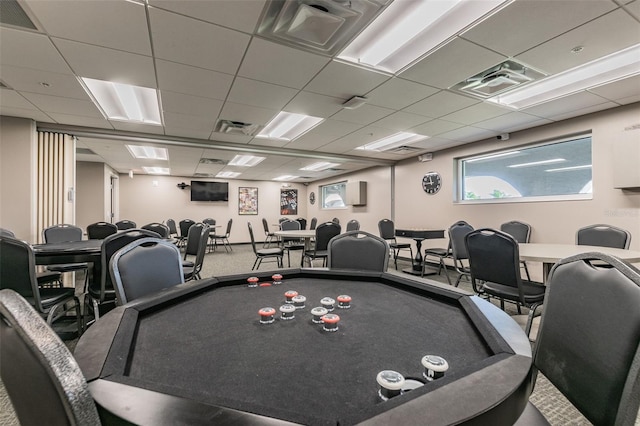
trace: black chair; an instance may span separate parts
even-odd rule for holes
[[[564,259],[557,263],[551,271],[539,330],[533,354],[534,373],[532,384],[539,370],[593,425],[635,425],[640,403],[640,309],[640,271],[614,257],[598,253],[585,253]],[[516,425],[520,426],[549,424],[535,406],[529,403]],[[603,264],[608,266],[602,269],[597,264]]]
[[[0,228],[0,236],[15,238],[15,236],[14,232],[4,228]]]
[[[0,289],[11,289],[18,293],[27,300],[46,321],[51,326],[56,321],[64,318],[66,314],[74,310],[78,334],[81,334],[82,330],[79,299],[75,296],[75,289],[71,287],[63,288],[39,288],[35,272],[35,257],[31,246],[25,242],[11,237],[0,237]]]
[[[103,239],[110,235],[115,234],[118,230],[117,226],[113,224],[105,222],[97,222],[91,224],[87,226],[87,235],[88,239]]]
[[[190,227],[187,238],[184,257],[182,264],[184,279],[186,282],[194,279],[201,279],[200,273],[202,269],[210,233],[210,229],[208,225],[203,223],[196,223]],[[190,254],[194,256],[194,260],[189,262],[187,258]]]
[[[85,426],[100,425],[101,421],[84,377],[76,361],[65,345],[24,298],[14,291],[6,289],[0,291],[0,357],[0,376],[21,425],[80,425]]]
[[[269,230],[269,226],[268,222],[266,218],[262,218],[262,223],[265,235],[265,240],[263,244],[263,248],[265,247],[269,247],[271,243],[276,237],[274,233]]]
[[[475,229],[465,221],[458,221],[451,226],[448,230],[449,240],[451,247],[451,255],[454,268],[458,275],[454,286],[457,287],[463,277],[470,278],[470,268],[464,264],[468,259],[468,254],[465,239],[466,235]],[[474,291],[479,294],[482,293],[482,288],[478,286],[472,281]],[[444,268],[446,277],[449,284],[451,284],[450,278],[447,269]]]
[[[424,276],[426,266],[428,258],[434,257],[438,259],[438,269],[437,274],[440,275],[441,271],[446,269],[445,259],[452,257],[452,246],[450,241],[447,248],[437,248],[439,247],[426,248],[424,254],[422,267],[421,276]]]
[[[609,225],[603,224],[596,224],[580,228],[576,233],[576,245],[585,245],[628,249],[630,245],[631,235],[629,231]]]
[[[174,244],[155,238],[141,238],[130,243],[115,253],[110,262],[110,274],[116,293],[117,304],[121,305],[144,296],[184,283],[180,252]]]
[[[137,226],[135,222],[128,220],[123,220],[116,222],[116,226],[118,230],[120,230],[135,229]]]
[[[339,218],[335,217],[332,219],[332,223],[333,222],[337,224],[341,223],[340,222]]]
[[[170,218],[166,220],[166,223],[165,223],[169,230],[169,234],[168,237],[173,237],[178,238],[178,233],[176,224],[175,220]]]
[[[354,231],[358,231],[360,228],[360,224],[358,220],[352,219],[347,224],[346,228],[346,232]]]
[[[84,300],[84,314],[83,329],[86,329],[90,324],[89,318],[92,316],[94,320],[98,320],[102,316],[115,307],[116,299],[115,291],[109,270],[109,264],[111,259],[116,252],[125,246],[136,240],[143,238],[161,238],[160,235],[152,231],[143,229],[128,229],[109,236],[103,240],[101,247],[100,282],[90,282]]]
[[[465,241],[468,253],[471,277],[473,288],[477,291],[479,281],[483,282],[482,291],[487,295],[500,299],[502,309],[504,310],[504,300],[509,301],[521,306],[529,308],[529,313],[525,331],[529,335],[533,319],[537,308],[543,303],[546,287],[540,283],[523,280],[521,279],[518,242],[510,235],[494,229],[484,228],[469,232],[465,237]]]
[[[47,228],[43,230],[43,238],[45,243],[55,243],[66,242],[81,241],[83,236],[83,232],[81,228],[73,225],[65,224],[59,224]],[[89,280],[88,265],[87,263],[68,263],[70,264],[48,265],[47,270],[56,273],[78,272],[83,271],[84,273],[84,285],[86,289]]]
[[[232,250],[230,243],[228,239],[232,228],[233,219],[229,219],[226,227],[225,234],[221,234],[215,233],[209,237],[213,239],[214,247],[214,251],[215,251],[219,242],[221,243],[227,252]]]
[[[529,224],[523,222],[517,221],[510,221],[502,224],[501,223],[500,230],[512,236],[519,243],[530,243],[531,227]],[[527,280],[531,280],[527,265],[525,261],[521,261],[521,264],[525,271],[526,277],[527,275]]]
[[[301,217],[296,219],[300,224],[301,226],[301,230],[305,230],[307,225],[307,220],[304,218]]]
[[[183,219],[178,223],[180,234],[179,232],[178,240],[178,244],[177,242],[178,247],[182,247],[186,242],[187,237],[189,228],[196,222],[190,219]]]
[[[315,217],[314,216],[311,220],[309,229],[314,231],[317,225],[317,218]]]
[[[290,251],[303,251],[305,248],[304,240],[300,238],[286,237],[281,237],[281,247],[284,253],[286,252],[288,259],[288,266],[291,266],[290,259]],[[290,220],[286,219],[280,223],[280,229],[283,231],[292,231],[301,230],[301,225],[299,221],[295,220]]]
[[[251,223],[248,221],[248,228],[252,246],[256,258],[252,267],[252,270],[259,269],[261,264],[264,259],[275,259],[278,267],[281,268],[283,267],[283,249],[279,247],[277,248],[267,248],[257,249],[256,246],[254,235]]]
[[[410,243],[398,243],[396,239],[395,232],[395,227],[394,222],[389,219],[383,219],[378,222],[378,226],[379,232],[380,237],[387,241],[393,254],[394,262],[396,270],[398,269],[397,260],[400,250],[410,250],[410,258],[413,263],[413,257],[412,248]]]
[[[215,234],[215,230],[216,220],[212,218],[204,218],[202,222],[210,227],[209,230],[210,235],[211,235]],[[213,251],[213,240],[211,240],[208,235],[207,239],[208,241],[207,247],[208,246],[209,251]]]
[[[315,260],[320,259],[323,261],[323,267],[327,265],[328,251],[328,245],[330,240],[341,233],[341,227],[338,223],[332,222],[326,222],[317,226],[315,230],[315,243],[313,248],[309,250],[304,250],[301,264],[304,265],[305,258],[309,262],[309,266],[312,267]]]
[[[36,277],[38,285],[42,287],[50,286],[63,287],[62,278],[62,273],[55,271],[36,271]],[[0,227],[0,237],[6,237],[15,238],[15,234],[11,231]]]
[[[383,272],[387,272],[389,257],[389,245],[385,240],[375,235],[362,231],[351,231],[335,236],[329,241],[328,248],[328,259],[327,264],[329,269],[348,269],[365,270]]]
[[[169,238],[171,234],[170,228],[166,225],[161,223],[153,222],[155,223],[150,223],[145,225],[141,227],[141,229],[151,231],[157,234],[162,238]]]

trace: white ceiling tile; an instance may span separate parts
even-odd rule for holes
[[[625,105],[637,102],[640,102],[640,95],[631,95],[633,96],[624,97],[616,100],[616,104],[617,103],[621,105]]]
[[[405,112],[409,112],[434,118],[438,118],[451,113],[478,103],[481,101],[475,99],[445,91],[441,91],[404,109]]]
[[[366,95],[368,103],[379,106],[394,109],[402,109],[439,91],[439,89],[422,84],[398,78],[392,78],[370,92]]]
[[[285,106],[283,110],[288,112],[299,113],[317,117],[321,117],[326,118],[336,113],[342,109],[343,99],[317,94],[309,92],[301,91]]]
[[[300,137],[290,142],[286,147],[291,149],[310,150],[315,150],[332,141],[353,132],[362,127],[361,125],[340,121],[333,119],[328,119],[318,125]]]
[[[423,135],[429,136],[433,136],[453,130],[462,127],[462,124],[436,119],[427,122],[409,129],[412,132]]]
[[[514,56],[551,39],[614,9],[616,5],[608,0],[555,0],[551,1],[529,0],[518,0],[473,28],[462,34],[464,38],[508,56]],[[537,64],[528,64],[534,66]]]
[[[204,1],[200,0],[149,0],[150,5],[176,12],[181,14],[230,28],[249,33],[254,31],[266,0],[252,0],[248,1],[228,0]]]
[[[25,31],[20,31],[3,27],[0,27],[0,38],[1,42],[0,55],[0,66],[9,65],[64,74],[71,74],[72,72],[69,67],[49,39],[49,38],[43,35]]]
[[[607,99],[614,101],[627,98],[634,96],[640,96],[640,74],[632,77],[617,81],[597,87],[588,90],[590,92]]]
[[[374,126],[366,126],[332,142],[322,147],[322,151],[337,153],[346,153],[358,147],[390,135],[396,133],[396,131],[389,129],[385,129]],[[372,155],[372,152],[367,154]]]
[[[600,111],[618,106],[617,103],[607,101],[602,103],[586,106],[582,108],[578,108],[574,110],[569,110],[551,117],[554,121],[558,121],[592,113]]]
[[[20,91],[80,99],[89,99],[87,94],[80,85],[76,77],[71,74],[62,74],[27,68],[15,67],[6,65],[2,67],[2,80],[13,89]],[[46,86],[40,83],[46,83]]]
[[[507,114],[480,122],[474,124],[474,127],[497,131],[512,131],[513,128],[517,126],[527,127],[532,123],[546,124],[552,122],[549,120],[540,118],[540,117],[524,113],[524,112],[515,111]]]
[[[640,20],[640,0],[636,0],[634,1],[629,3],[624,6],[624,9],[637,19]]]
[[[64,56],[77,76],[153,88],[157,88],[154,65],[151,57],[70,41],[59,39],[53,39],[55,44]],[[124,72],[123,64],[126,64],[126,72]]]
[[[583,91],[538,105],[528,108],[522,110],[522,112],[544,118],[555,120],[555,117],[565,113],[588,107],[599,105],[608,101],[601,97],[591,93]]]
[[[157,9],[152,7],[150,12],[152,36],[155,54],[158,58],[231,74],[236,73],[251,37],[243,33]]]
[[[511,109],[507,109],[484,102],[483,102],[455,112],[442,117],[442,119],[468,125],[506,114],[512,111]]]
[[[33,93],[24,93],[25,98],[35,105],[41,110],[48,113],[55,113],[73,115],[84,116],[98,118],[102,118],[102,115],[95,105],[91,101],[60,97],[58,96],[51,96]]]
[[[242,62],[238,75],[252,79],[299,89],[303,88],[330,60],[329,58],[274,43],[254,37]]]
[[[159,87],[162,91],[166,90],[170,91],[198,96],[224,100],[227,96],[233,81],[233,75],[189,66],[162,60],[156,60],[156,66],[158,77]]]
[[[162,91],[162,109],[165,114],[168,112],[186,115],[192,115],[198,117],[208,117],[208,120],[215,121],[219,114],[224,102],[216,99],[199,97],[195,96],[167,91]]]
[[[113,125],[107,120],[101,117],[100,118],[65,114],[52,113],[48,113],[49,116],[59,123],[63,123],[76,126],[90,127],[97,128],[110,129],[114,129]]]
[[[182,114],[174,112],[168,112],[166,111],[163,113],[164,117],[164,123],[169,128],[183,128],[187,129],[189,128],[200,129],[202,134],[204,132],[204,137],[208,137],[213,130],[215,123],[215,117],[186,114]]]
[[[13,90],[8,89],[4,88],[0,88],[0,106],[7,108],[15,108],[29,110],[37,110],[37,107],[19,93]]]
[[[178,119],[174,119],[170,116],[170,124],[165,125],[165,133],[169,136],[202,139],[208,139],[211,133],[212,132],[205,127],[196,127],[192,126],[188,127],[184,127],[176,124],[182,124]]]
[[[228,96],[228,101],[241,104],[280,110],[299,92],[295,89],[248,79],[240,77],[236,77]]]
[[[359,67],[336,61],[332,61],[304,88],[307,91],[340,98],[345,101],[353,96],[357,96],[364,95],[390,78],[390,76]]]
[[[136,3],[124,1],[100,1],[88,2],[84,0],[26,0],[28,6],[37,16],[47,33],[52,36],[145,55],[151,55],[151,49],[147,24],[145,6],[140,3]]]
[[[366,125],[378,120],[393,113],[393,110],[366,104],[355,109],[343,109],[331,117],[337,120],[356,123],[362,125]]]
[[[482,71],[507,59],[505,56],[501,55],[463,39],[457,37],[445,45],[406,70],[399,75],[403,78],[443,89],[454,85]]]
[[[18,108],[7,106],[2,103],[0,105],[0,115],[4,116],[13,117],[18,117],[31,119],[35,121],[44,122],[53,122],[57,121],[50,117],[46,114],[36,109],[24,108]]]
[[[640,23],[622,10],[612,12],[519,55],[515,58],[529,65],[549,73],[557,73],[577,66],[636,44],[640,43]],[[583,50],[577,54],[571,53],[571,49],[582,45]]]
[[[426,122],[432,120],[424,116],[400,111],[394,113],[375,122],[374,125],[378,127],[386,128],[396,130],[405,130]]]
[[[496,131],[481,129],[469,126],[466,126],[455,130],[438,135],[439,138],[454,140],[467,143],[482,140],[496,135]]]

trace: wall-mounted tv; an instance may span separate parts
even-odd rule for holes
[[[191,201],[228,201],[228,182],[219,182],[197,181],[191,181]]]

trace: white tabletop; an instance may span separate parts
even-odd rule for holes
[[[311,238],[315,237],[315,230],[278,230],[273,233],[277,236],[287,237],[302,238]]]
[[[555,263],[564,258],[577,254],[589,252],[598,252],[614,256],[624,260],[630,263],[640,262],[640,251],[629,250],[606,247],[569,244],[526,243],[519,244],[520,260],[547,263]]]

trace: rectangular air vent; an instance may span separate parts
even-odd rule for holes
[[[220,133],[235,134],[249,136],[253,136],[260,127],[260,126],[256,124],[246,123],[238,121],[226,120],[219,120],[216,126],[215,131]]]
[[[26,13],[18,3],[16,0],[0,0],[0,23],[3,24],[33,30],[37,30],[37,28]]]
[[[194,177],[203,178],[211,178],[215,177],[215,174],[205,173],[196,173],[192,176]]]
[[[450,88],[459,92],[483,98],[487,98],[523,85],[524,84],[537,80],[545,76],[545,74],[513,60],[509,60],[470,77]]]
[[[228,163],[225,161],[220,159],[206,158],[201,158],[199,162],[199,163],[203,164],[216,165],[225,165]]]
[[[383,151],[386,153],[401,154],[405,154],[412,153],[423,150],[423,148],[420,148],[403,145],[389,150]]]

